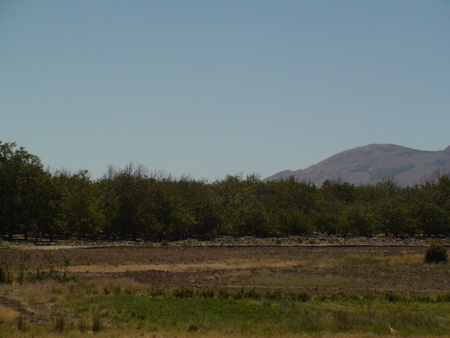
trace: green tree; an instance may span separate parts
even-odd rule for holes
[[[398,237],[398,236],[411,235],[415,235],[415,224],[409,214],[409,210],[407,202],[402,196],[398,195],[388,199],[387,199],[378,204],[378,211],[380,223],[380,232],[384,232],[387,235]]]
[[[147,169],[143,166],[130,163],[122,170],[116,170],[110,166],[107,175],[98,183],[103,194],[103,212],[109,224],[105,229],[107,236],[117,236],[124,237],[131,235],[134,241],[145,232],[150,224],[154,221],[152,217],[153,204],[151,188],[155,181],[149,178]]]
[[[194,237],[208,237],[208,238],[216,236],[222,223],[221,210],[217,195],[212,185],[202,181],[196,181],[187,177],[183,177],[178,181],[173,183],[174,194],[180,197],[179,202],[184,214],[189,214],[193,219],[190,225],[191,227],[190,231]]]
[[[14,234],[21,232],[27,237],[29,232],[37,233],[43,222],[45,222],[49,211],[51,199],[51,193],[47,194],[46,187],[49,181],[49,174],[45,172],[38,156],[31,154],[23,147],[17,148],[16,142],[8,142],[4,143],[0,140],[0,227],[2,235],[7,234],[10,241]]]
[[[376,214],[369,205],[359,204],[347,206],[341,216],[338,229],[339,232],[344,235],[350,234],[353,235],[370,237],[376,234],[377,228],[377,219]]]
[[[346,182],[342,182],[339,180],[334,181],[330,180],[325,180],[322,185],[321,189],[323,196],[326,200],[338,200],[345,204],[349,204],[355,201],[356,194],[356,190],[355,186],[350,184]]]
[[[61,234],[67,237],[75,235],[79,238],[89,235],[95,238],[104,227],[105,219],[101,212],[100,203],[100,195],[96,185],[94,185],[90,178],[87,170],[81,170],[74,174],[67,172],[58,172],[54,177],[54,181],[59,191],[60,202],[59,207],[59,213],[57,227],[57,231]]]

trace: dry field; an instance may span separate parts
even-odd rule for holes
[[[1,249],[0,254],[3,261],[8,261],[10,266],[17,267],[22,264],[32,268],[39,267],[44,270],[54,266],[76,275],[80,278],[127,278],[156,287],[173,288],[187,287],[192,288],[278,288],[308,291],[313,294],[332,293],[336,292],[353,294],[368,293],[384,293],[388,291],[411,295],[419,294],[438,294],[450,291],[450,265],[431,265],[423,263],[424,247],[401,246],[319,246],[281,246],[204,247],[178,246],[160,247],[156,246],[85,248],[62,249],[54,248],[50,251],[39,249]]]
[[[432,325],[426,323],[431,320],[439,325],[434,334],[441,336],[450,325],[450,317],[445,315],[450,300],[450,264],[424,264],[425,246],[399,243],[384,245],[326,245],[322,243],[310,245],[229,245],[195,246],[185,244],[179,245],[158,245],[68,246],[41,247],[12,245],[0,247],[0,262],[15,278],[13,284],[4,284],[0,289],[0,322],[12,328],[3,332],[15,335],[14,324],[21,331],[16,318],[26,318],[28,325],[43,328],[34,330],[32,335],[46,335],[58,316],[65,312],[64,321],[72,325],[61,332],[76,332],[76,323],[84,318],[82,312],[101,308],[108,313],[109,329],[107,336],[113,332],[119,336],[123,327],[138,326],[126,334],[135,335],[141,327],[170,336],[175,333],[182,336],[192,328],[202,331],[202,335],[234,336],[229,332],[237,332],[236,336],[261,335],[264,331],[271,337],[284,330],[283,336],[297,336],[299,332],[325,335],[346,334],[358,336],[389,335],[387,319],[392,317],[395,324],[408,336],[421,336],[430,332]],[[244,306],[271,319],[262,327],[264,322],[252,317],[245,320],[232,318]],[[256,295],[257,300],[235,301],[219,298],[220,292],[236,293],[240,290],[254,290],[247,294],[250,298]],[[263,298],[292,292],[296,294],[306,294],[311,300],[303,306],[302,301]],[[30,282],[31,277],[50,272],[68,279],[64,282],[39,280]],[[167,295],[183,289],[182,298],[163,298],[147,290],[159,290]],[[322,317],[320,326],[307,328],[311,322],[306,316]],[[273,314],[279,317],[281,312],[294,318],[284,324],[273,318]],[[188,315],[184,329],[170,318]],[[130,315],[136,307],[147,308],[139,315]],[[153,326],[143,323],[146,316],[152,316]],[[18,283],[20,274],[28,275],[22,286]],[[303,316],[302,328],[295,320],[295,316]],[[168,307],[167,318],[162,315],[164,307]],[[218,312],[223,312],[225,317],[216,318]],[[189,301],[190,292],[198,296]],[[206,293],[215,300],[202,298]],[[208,307],[201,312],[194,307]],[[140,292],[147,292],[145,298],[140,297]],[[401,310],[396,301],[404,302]],[[190,303],[196,305],[187,310]],[[439,299],[446,299],[440,303],[435,301]]]

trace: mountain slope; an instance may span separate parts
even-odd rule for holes
[[[385,178],[393,178],[397,184],[405,186],[417,184],[423,180],[431,177],[437,173],[443,174],[450,172],[450,146],[441,151],[423,151],[392,144],[372,144],[351,149],[336,154],[318,163],[307,168],[294,171],[286,170],[266,178],[265,181],[270,181],[286,179],[292,176],[298,181],[310,182],[320,186],[326,180],[341,180],[355,185],[366,184],[374,184]]]

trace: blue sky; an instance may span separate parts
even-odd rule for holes
[[[129,162],[145,164],[150,170],[162,170],[175,176],[188,175],[195,179],[219,180],[228,175],[258,173],[263,178],[285,169],[303,169],[340,151],[372,143],[392,143],[423,150],[441,150],[450,145],[450,1],[380,0],[243,1],[197,0],[182,1],[46,0],[1,0],[0,5],[0,140],[16,142],[40,157],[43,163],[53,169],[88,169],[94,179],[102,176],[110,164],[122,169]]]

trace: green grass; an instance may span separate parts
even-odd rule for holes
[[[63,333],[67,336],[76,336],[91,331],[108,336],[119,334],[130,336],[141,334],[184,335],[232,335],[236,336],[313,335],[337,334],[360,335],[367,334],[386,335],[390,333],[389,325],[405,336],[446,335],[450,330],[450,295],[410,297],[390,292],[383,295],[368,294],[363,296],[340,293],[328,295],[318,295],[310,297],[308,294],[277,290],[264,291],[252,289],[243,289],[232,291],[196,290],[186,289],[168,290],[128,287],[123,281],[119,288],[111,283],[107,286],[110,292],[98,292],[99,286],[93,292],[92,285],[96,284],[105,285],[102,281],[73,284],[57,284],[53,282],[39,284],[34,298],[29,294],[33,289],[31,285],[25,285],[13,294],[26,295],[30,302],[46,304],[53,296],[59,298],[48,311],[49,321],[44,325],[18,319],[0,326],[0,336],[29,335],[43,336],[49,334]]]
[[[450,331],[450,293],[448,289],[449,266],[444,264],[425,264],[419,254],[375,255],[353,253],[332,255],[327,252],[316,259],[315,255],[300,258],[292,265],[292,258],[286,258],[286,265],[262,266],[250,261],[241,268],[225,269],[218,275],[222,284],[206,283],[204,288],[197,289],[182,287],[187,281],[179,283],[178,289],[163,287],[156,288],[124,278],[95,279],[93,275],[68,275],[62,279],[64,267],[58,262],[58,272],[37,278],[36,266],[30,263],[26,270],[23,286],[19,284],[17,277],[20,271],[11,267],[13,281],[0,285],[0,337],[27,337],[36,336],[75,337],[87,335],[91,330],[96,336],[109,337],[140,336],[211,336],[215,337],[230,336],[236,337],[247,336],[336,336],[369,337],[390,335],[390,326],[398,331],[400,336],[446,336]],[[196,277],[207,283],[215,270]],[[107,264],[117,264],[115,259]]]
[[[393,327],[403,335],[443,335],[450,332],[450,320],[447,315],[450,311],[450,302],[438,302],[434,299],[423,301],[416,301],[406,298],[341,296],[337,295],[324,298],[319,297],[305,302],[296,301],[286,295],[277,300],[268,300],[262,292],[259,299],[250,298],[228,299],[190,297],[178,298],[173,296],[157,297],[147,297],[143,295],[116,295],[88,297],[72,304],[72,310],[78,316],[95,308],[102,313],[105,321],[109,322],[110,329],[126,325],[128,329],[145,332],[171,332],[181,334],[194,331],[204,334],[215,332],[227,334],[267,336],[278,334],[302,334],[345,333],[352,334],[371,333],[383,335],[389,333],[389,326]]]

